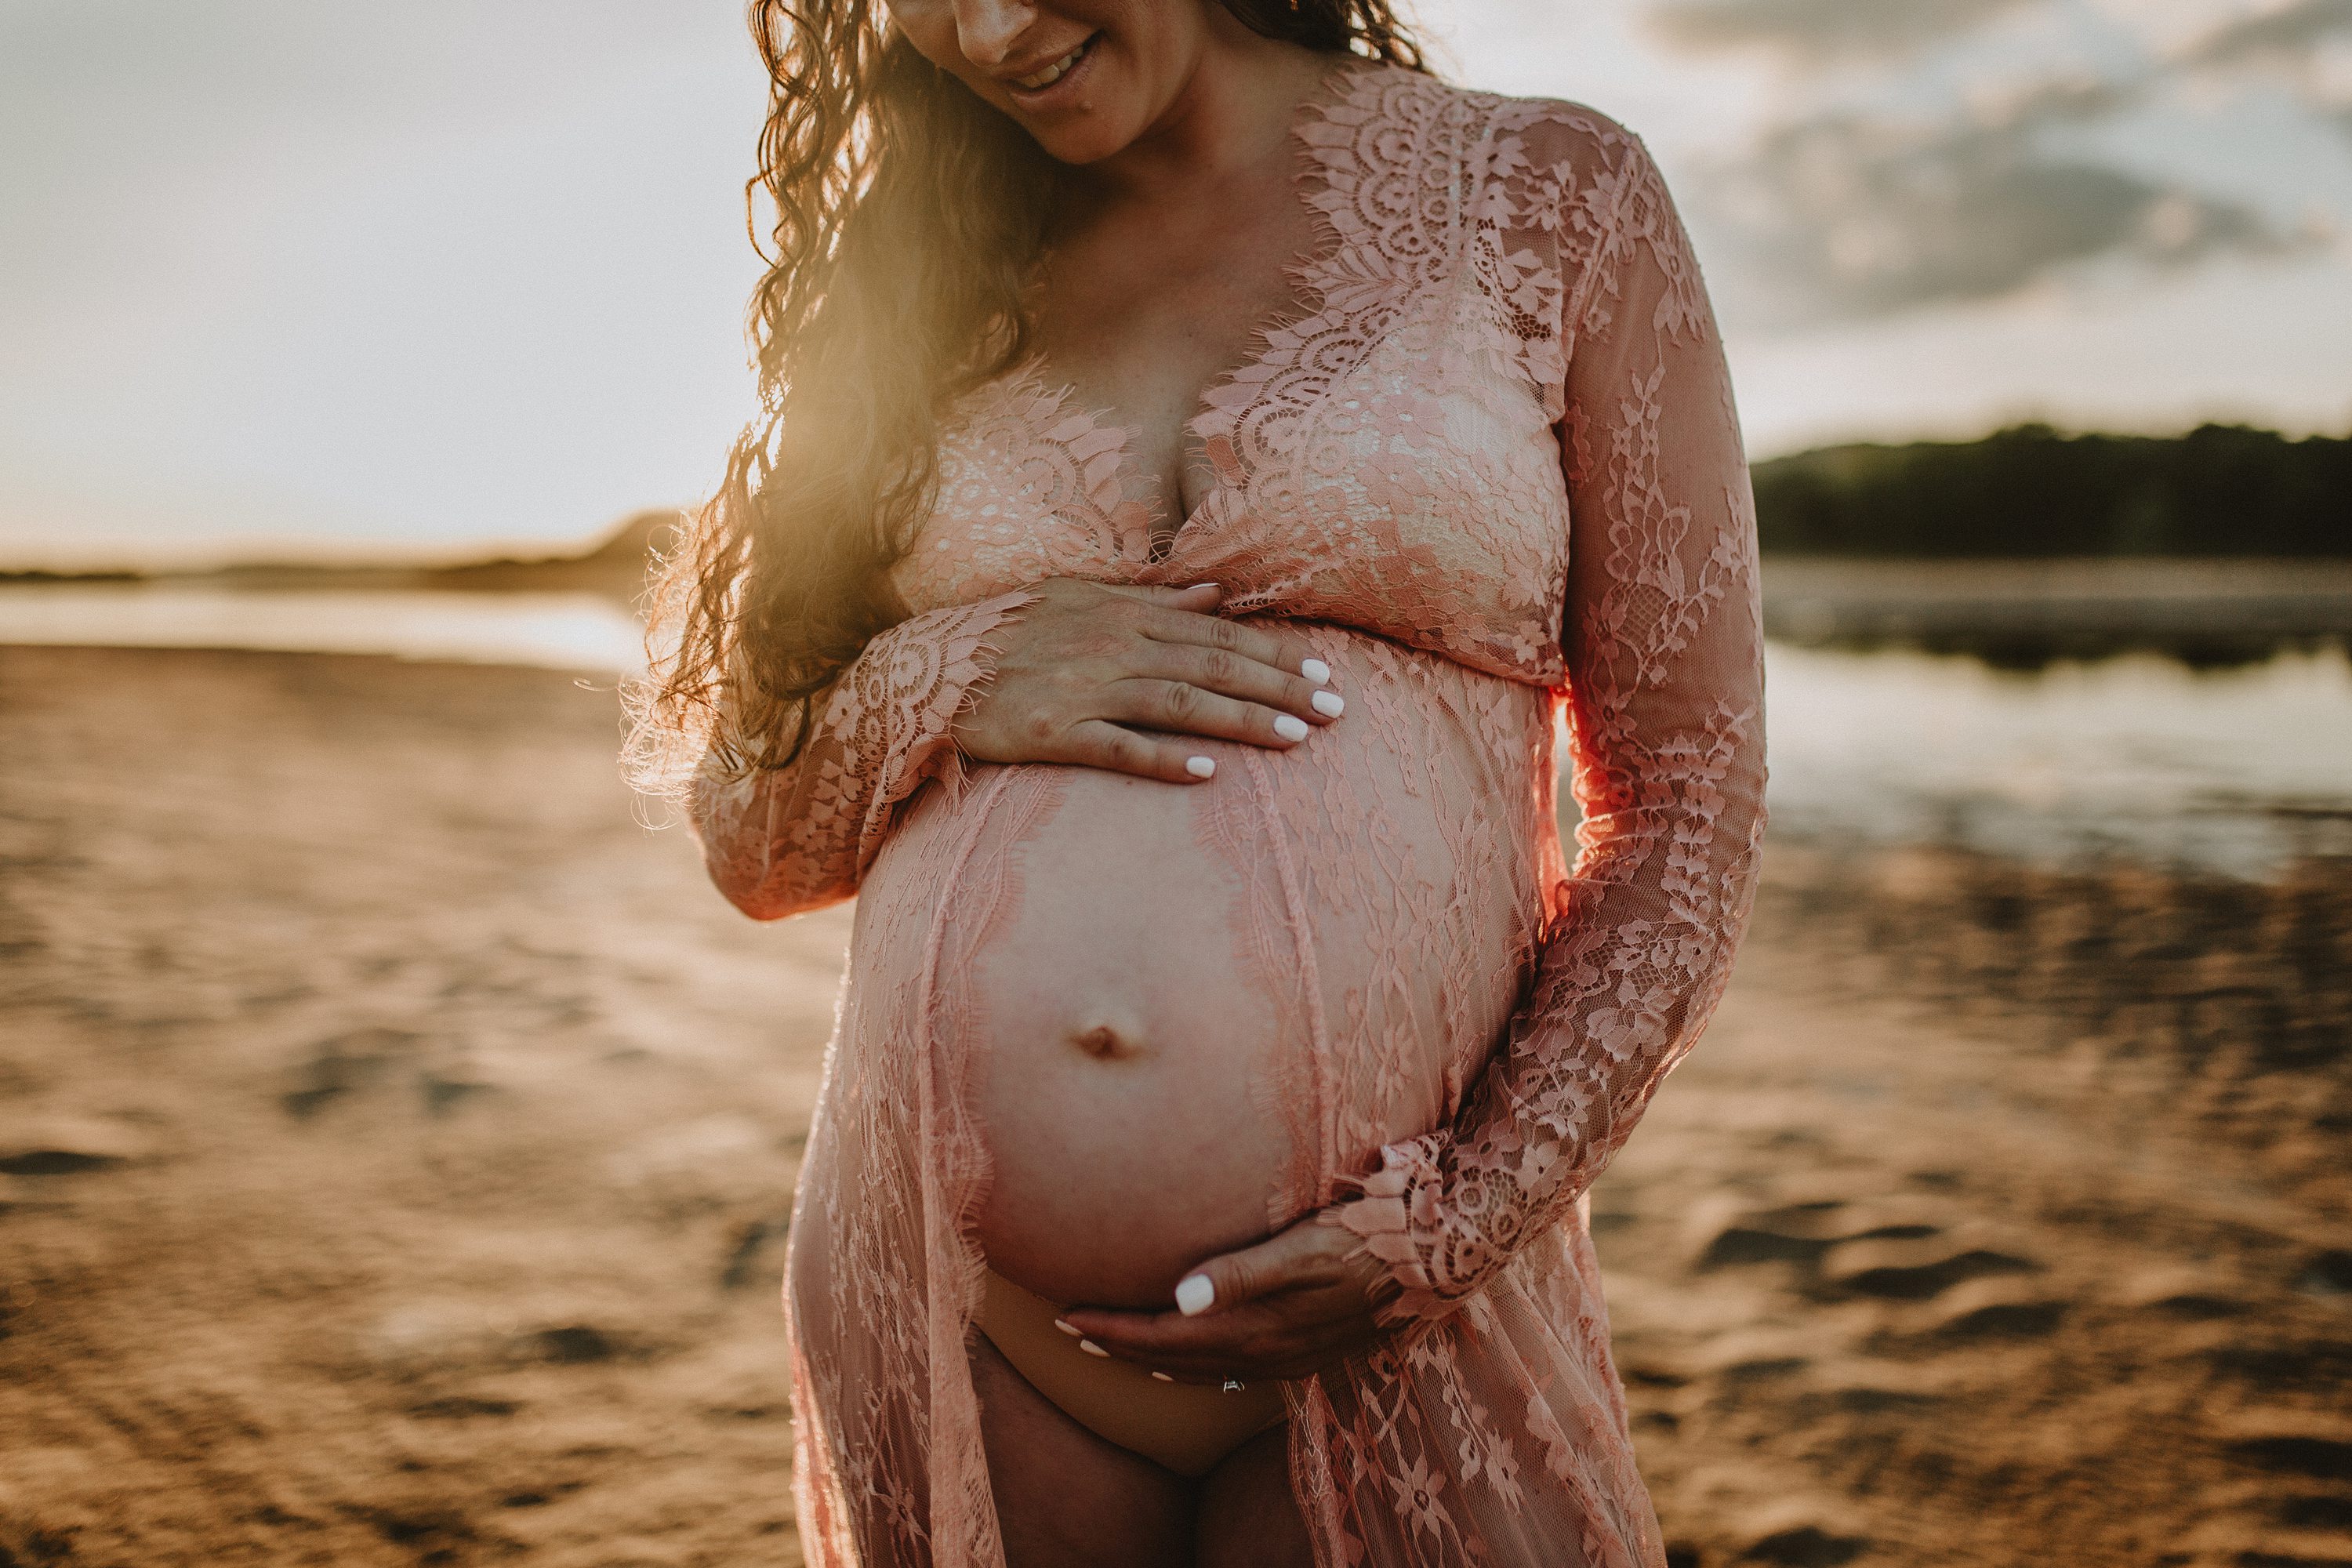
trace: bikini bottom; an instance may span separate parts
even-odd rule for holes
[[[1191,1479],[1204,1476],[1237,1447],[1286,1418],[1280,1384],[1256,1381],[1234,1393],[1210,1386],[1160,1382],[1135,1363],[1086,1354],[1076,1341],[1054,1326],[1062,1310],[992,1271],[988,1270],[978,1325],[1014,1370],[1065,1414],[1102,1438]]]

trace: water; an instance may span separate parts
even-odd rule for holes
[[[2210,674],[2149,657],[2061,665],[2033,676],[1996,671],[1970,659],[1897,652],[1853,653],[1775,645],[1768,655],[1775,835],[1862,843],[1953,845],[2051,862],[2114,855],[2229,875],[2261,877],[2297,854],[2352,854],[2352,665],[2342,653],[2286,655],[2263,665]],[[333,651],[620,673],[637,661],[637,626],[617,604],[594,595],[564,593],[252,592],[177,586],[0,588],[0,641]]]
[[[609,672],[629,669],[640,659],[642,637],[635,620],[614,601],[589,592],[246,591],[222,587],[155,584],[113,586],[0,586],[0,642],[60,645],[317,651]]]
[[[2114,855],[2229,875],[2260,876],[2296,855],[2352,853],[2352,665],[2342,652],[2283,655],[2264,664],[2210,673],[2146,655],[2055,666],[2034,675],[1996,671],[1972,659],[1891,651],[1855,653],[1774,646],[1768,658],[1774,830],[1805,837],[1956,845],[2050,862]]]

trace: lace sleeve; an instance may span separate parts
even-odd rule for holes
[[[1573,519],[1564,637],[1574,793],[1584,812],[1574,870],[1556,893],[1533,982],[1498,1052],[1447,1127],[1386,1149],[1358,1199],[1326,1212],[1385,1262],[1402,1294],[1383,1310],[1390,1322],[1441,1316],[1469,1296],[1589,1188],[1633,1127],[1661,1080],[1693,1044],[1719,999],[1748,912],[1763,816],[1762,675],[1752,498],[1719,338],[1680,221],[1648,155],[1630,138],[1576,295],[1560,439]]]
[[[853,897],[867,865],[886,837],[898,806],[929,778],[959,781],[961,763],[950,728],[994,669],[988,636],[1034,596],[1020,591],[971,605],[940,609],[913,617],[876,637],[821,703],[814,731],[792,764],[782,769],[729,773],[707,762],[688,792],[688,812],[712,879],[731,902],[753,918],[772,921]]]

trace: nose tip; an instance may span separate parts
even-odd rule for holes
[[[1015,44],[1035,18],[1035,6],[1009,0],[959,0],[957,14],[959,43],[967,58],[983,67],[1000,67],[1010,56]]]

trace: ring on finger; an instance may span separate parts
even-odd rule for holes
[[[1229,1376],[1223,1381],[1222,1392],[1231,1394],[1244,1391],[1247,1385],[1243,1380]]]

